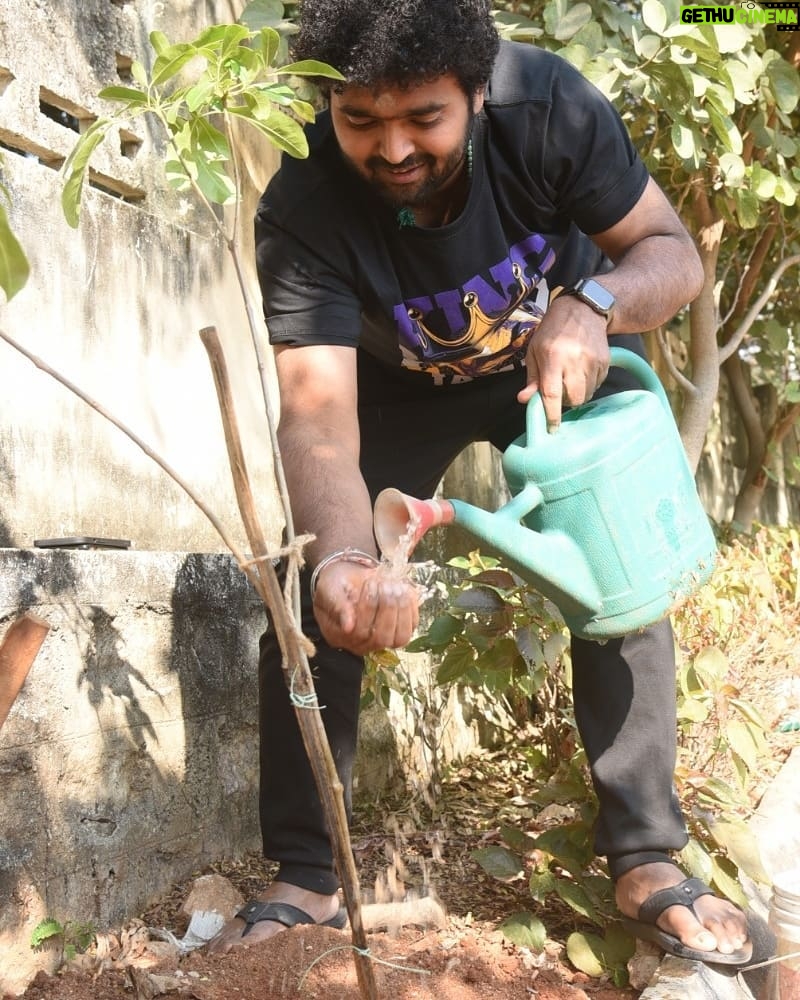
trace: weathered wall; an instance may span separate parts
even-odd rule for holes
[[[102,87],[124,81],[131,60],[150,61],[149,31],[157,27],[174,40],[192,37],[210,22],[235,18],[243,4],[181,0],[167,4],[151,2],[0,0],[0,138],[4,179],[12,200],[10,219],[31,261],[31,281],[2,311],[3,329],[76,383],[125,422],[184,476],[241,539],[210,368],[197,331],[215,324],[224,339],[254,483],[270,538],[279,537],[281,521],[275,497],[263,402],[242,302],[229,257],[211,217],[190,198],[167,189],[162,168],[163,137],[140,121],[108,139],[94,158],[98,183],[117,196],[93,186],[87,190],[80,229],[72,231],[59,208],[62,183],[57,169],[76,143],[75,121],[81,130],[108,107],[94,96]],[[0,544],[29,547],[36,538],[73,535],[124,537],[140,549],[215,551],[224,546],[195,505],[117,429],[3,343],[0,352],[4,404],[0,416]],[[248,261],[253,197],[277,162],[274,150],[262,143],[246,159],[256,175],[248,187],[243,241]]]
[[[98,929],[118,926],[171,884],[213,860],[258,848],[257,787],[258,750],[256,666],[258,637],[265,627],[263,606],[232,559],[224,554],[0,550],[0,636],[21,611],[31,609],[52,626],[0,735],[0,992],[21,989],[39,968],[54,960],[54,953],[34,955],[29,946],[31,931],[43,918],[93,923]]]
[[[0,557],[0,636],[21,611],[31,607],[53,626],[0,735],[0,991],[20,988],[54,956],[30,952],[30,931],[44,916],[108,926],[141,910],[146,900],[207,860],[257,848],[257,736],[255,672],[263,611],[203,514],[165,475],[115,428],[6,345],[0,344],[0,533]],[[281,529],[259,381],[238,287],[216,223],[188,198],[171,193],[163,181],[161,137],[140,123],[109,139],[93,162],[98,172],[86,193],[80,230],[70,230],[61,215],[59,167],[90,120],[104,111],[97,90],[124,80],[131,59],[151,60],[147,34],[156,27],[175,40],[191,37],[210,23],[236,19],[242,3],[178,0],[168,4],[138,0],[0,0],[0,152],[12,223],[31,261],[31,277],[25,289],[0,311],[1,328],[76,383],[133,429],[195,487],[243,546],[210,368],[197,331],[215,324],[223,337],[253,483],[268,537],[276,543]],[[253,290],[250,223],[255,198],[277,160],[273,151],[260,145],[245,147],[248,174],[242,240]],[[74,535],[129,538],[132,552],[31,550],[35,539]]]

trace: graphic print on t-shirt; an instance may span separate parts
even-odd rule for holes
[[[497,372],[523,366],[529,338],[541,321],[548,304],[549,293],[544,274],[552,265],[555,254],[541,235],[533,234],[511,248],[507,257],[489,269],[489,277],[477,275],[461,287],[421,298],[408,300],[394,310],[403,367],[429,374],[436,384],[466,381],[489,372]]]

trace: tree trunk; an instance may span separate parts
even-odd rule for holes
[[[679,429],[690,466],[693,472],[697,469],[719,386],[719,358],[716,338],[719,325],[715,289],[717,278],[717,267],[724,222],[714,214],[704,192],[695,197],[695,206],[699,220],[697,243],[702,262],[705,278],[701,293],[690,306],[690,334],[689,357],[691,368],[691,384],[683,387],[684,397]]]
[[[734,526],[741,531],[750,532],[758,515],[768,481],[768,467],[771,455],[775,455],[778,461],[782,461],[782,455],[779,451],[785,439],[800,417],[800,403],[782,406],[775,419],[770,420],[769,430],[765,431],[756,412],[755,418],[758,422],[758,430],[748,428],[748,439],[750,446],[747,465],[740,490],[737,496],[733,516]],[[732,357],[726,365],[726,374],[730,363],[739,358]],[[758,442],[757,446],[752,445],[754,441]]]

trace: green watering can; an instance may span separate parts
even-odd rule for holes
[[[628,350],[611,348],[611,364],[630,372],[644,388],[624,391],[568,409],[557,432],[548,435],[541,395],[533,395],[526,412],[526,432],[508,446],[501,461],[512,499],[493,514],[458,500],[417,500],[391,488],[380,492],[374,508],[375,536],[383,554],[391,559],[403,542],[409,553],[429,527],[457,523],[502,556],[506,565],[556,605],[572,633],[586,639],[603,640],[633,632],[655,622],[673,610],[711,575],[716,556],[715,536],[703,510],[664,389],[649,364]]]

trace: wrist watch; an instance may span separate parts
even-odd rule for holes
[[[565,289],[562,294],[575,296],[585,303],[597,313],[605,317],[607,326],[609,326],[611,322],[615,305],[615,296],[596,280],[592,278],[581,278],[571,288]]]

